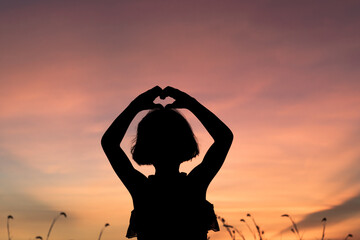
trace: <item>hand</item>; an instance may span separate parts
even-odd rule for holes
[[[155,104],[153,101],[161,94],[163,90],[158,86],[155,86],[155,87],[141,94],[132,101],[131,105],[136,108],[140,111],[142,110],[146,110],[156,108],[162,108],[164,107],[160,104]]]
[[[181,91],[172,87],[169,86],[165,88],[160,95],[160,99],[164,99],[169,96],[170,97],[175,99],[174,103],[168,104],[164,107],[166,108],[188,108],[192,105],[191,104],[196,100],[184,92]]]

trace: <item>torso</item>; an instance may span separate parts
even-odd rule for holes
[[[183,173],[171,178],[165,179],[155,176],[149,176],[148,180],[139,186],[133,196],[135,223],[137,235],[139,240],[158,239],[174,239],[201,240],[206,239],[208,227],[206,223],[206,214],[209,203],[205,200],[205,194],[206,190],[202,190]]]

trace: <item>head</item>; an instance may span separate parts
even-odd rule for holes
[[[161,108],[152,110],[139,122],[137,130],[137,135],[132,146],[131,151],[134,160],[140,165],[151,165],[165,163],[172,163],[181,164],[182,162],[190,160],[199,154],[198,144],[191,128],[186,119],[177,111],[173,109],[167,109]]]

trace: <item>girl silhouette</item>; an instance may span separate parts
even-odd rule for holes
[[[132,196],[134,208],[131,214],[130,223],[127,233],[127,238],[136,237],[140,240],[170,239],[177,240],[206,240],[208,230],[218,231],[219,228],[213,208],[213,205],[206,200],[206,193],[208,186],[223,164],[232,142],[233,136],[229,128],[212,113],[193,98],[181,91],[171,87],[161,88],[156,86],[137,97],[114,121],[102,137],[101,144],[114,170]],[[198,146],[190,126],[185,119],[175,108],[184,108],[189,110],[197,117],[207,130],[214,141],[205,155],[204,160],[188,174],[179,172],[180,163],[191,159],[199,154]],[[122,140],[131,122],[139,111],[152,109],[138,124],[137,135],[131,151],[134,161],[141,165],[154,165],[156,174],[147,177],[135,169],[120,146]],[[152,103],[158,97],[162,98],[171,97],[176,100],[164,108],[162,105]]]

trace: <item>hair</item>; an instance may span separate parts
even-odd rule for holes
[[[160,108],[150,111],[139,123],[137,129],[137,135],[133,141],[133,145],[131,149],[132,156],[136,163],[140,165],[151,165],[160,160],[171,161],[177,161],[179,164],[186,161],[190,160],[199,154],[199,150],[197,142],[191,127],[187,121],[177,110]]]

